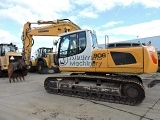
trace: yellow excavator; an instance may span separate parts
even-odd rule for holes
[[[58,66],[54,64],[54,55],[55,53],[53,51],[53,47],[49,48],[51,47],[41,47],[39,48],[38,48],[36,52],[36,56],[33,56],[33,60],[32,58],[30,62],[30,67],[29,72],[38,72],[39,74],[52,73],[60,73],[59,68]]]
[[[156,50],[153,46],[144,46],[140,44],[127,43],[121,43],[108,47],[104,49],[99,49],[96,34],[90,30],[82,29],[68,19],[63,19],[55,21],[40,21],[33,23],[27,22],[24,26],[22,39],[23,41],[23,53],[26,63],[29,64],[31,54],[31,50],[33,43],[33,36],[58,36],[61,38],[55,42],[57,49],[54,62],[55,62],[55,65],[59,66],[60,71],[71,72],[71,74],[67,75],[55,75],[51,77],[47,77],[44,82],[44,87],[47,92],[50,93],[62,95],[66,95],[70,96],[103,101],[131,105],[137,105],[141,103],[145,98],[145,92],[142,80],[138,75],[143,74],[148,74],[156,72],[158,68],[158,58]],[[51,24],[45,26],[33,28],[32,29],[31,24]]]

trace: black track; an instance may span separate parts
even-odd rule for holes
[[[84,74],[80,75],[68,75],[62,76],[62,75],[51,77],[46,78],[44,82],[44,87],[48,93],[63,95],[69,96],[82,98],[83,99],[87,99],[101,101],[115,103],[128,105],[132,105],[133,106],[142,103],[145,98],[145,93],[142,81],[138,76],[134,75],[114,75],[102,76],[104,75],[99,76],[87,75]],[[87,91],[76,90],[68,89],[63,90],[58,88],[58,87],[50,87],[50,82],[53,81],[57,81],[57,86],[60,80],[56,80],[58,79],[62,79],[62,82],[66,80],[76,81],[78,79],[82,81],[86,80],[93,81],[94,81],[96,85],[97,81],[98,80],[109,83],[120,84],[122,87],[121,91],[121,96],[110,95],[104,94],[98,92],[94,93]],[[135,88],[136,90],[136,92],[132,94],[132,90],[133,92]],[[138,93],[138,97],[134,98],[135,94],[136,96]]]

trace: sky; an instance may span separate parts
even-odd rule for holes
[[[109,35],[109,42],[117,42],[121,41],[134,39],[138,38],[142,38],[160,35],[160,0],[44,0],[1,0],[0,3],[0,42],[10,43],[11,42],[15,44],[20,48],[22,48],[22,42],[21,38],[23,26],[26,22],[36,22],[39,20],[50,21],[58,19],[65,19],[65,18],[69,19],[79,26],[83,29],[88,29],[96,31],[97,39],[99,44],[104,44],[105,39],[105,35]],[[59,38],[51,37],[34,37],[34,42],[33,51],[39,47],[53,47],[53,40]]]

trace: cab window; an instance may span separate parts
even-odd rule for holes
[[[59,54],[60,58],[62,58],[72,56],[78,54],[79,54],[85,50],[86,46],[86,35],[85,31],[81,32],[75,33],[65,36],[61,37],[61,41],[59,47],[60,45],[59,50]]]
[[[86,35],[85,31],[83,32],[79,32],[78,34],[79,48],[79,53],[81,53],[85,50],[86,46]]]
[[[67,53],[69,46],[68,48],[69,44],[70,40],[69,41],[69,36],[65,36],[61,38],[60,49],[59,47],[60,51],[60,58],[62,58],[67,57]]]
[[[78,52],[78,50],[77,47],[78,49],[77,44],[78,44],[77,41],[77,34],[71,34],[70,37],[69,43],[69,47],[68,56],[76,55]]]

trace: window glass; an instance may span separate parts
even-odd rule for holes
[[[83,52],[85,50],[86,46],[86,35],[85,30],[84,32],[80,32],[78,33],[79,45],[79,53]]]
[[[98,47],[97,39],[96,35],[91,32],[92,39],[93,45],[93,47]]]
[[[10,46],[4,45],[3,48],[3,52],[9,52],[10,50]]]
[[[10,49],[11,50],[9,51],[16,52],[16,48],[13,46],[11,46]]]
[[[52,53],[52,51],[53,53],[52,48],[46,48],[46,53]]]
[[[42,55],[42,49],[38,49],[38,57],[41,57]]]
[[[85,30],[84,32],[80,32],[72,34],[62,37],[61,36],[61,41],[59,46],[61,47],[59,49],[60,53],[59,51],[60,55],[60,58],[72,56],[80,53],[84,51],[86,47],[86,35]]]
[[[77,34],[71,34],[70,37],[70,41],[69,45],[70,43],[68,56],[76,55],[78,53],[77,48],[78,48],[77,45]]]
[[[16,51],[14,46],[7,45],[3,45],[3,50],[1,51],[6,52],[11,52],[9,51],[15,52]]]
[[[66,57],[67,57],[67,53],[70,40],[69,41],[69,36],[65,36],[61,38],[60,49],[60,56],[61,58]]]

